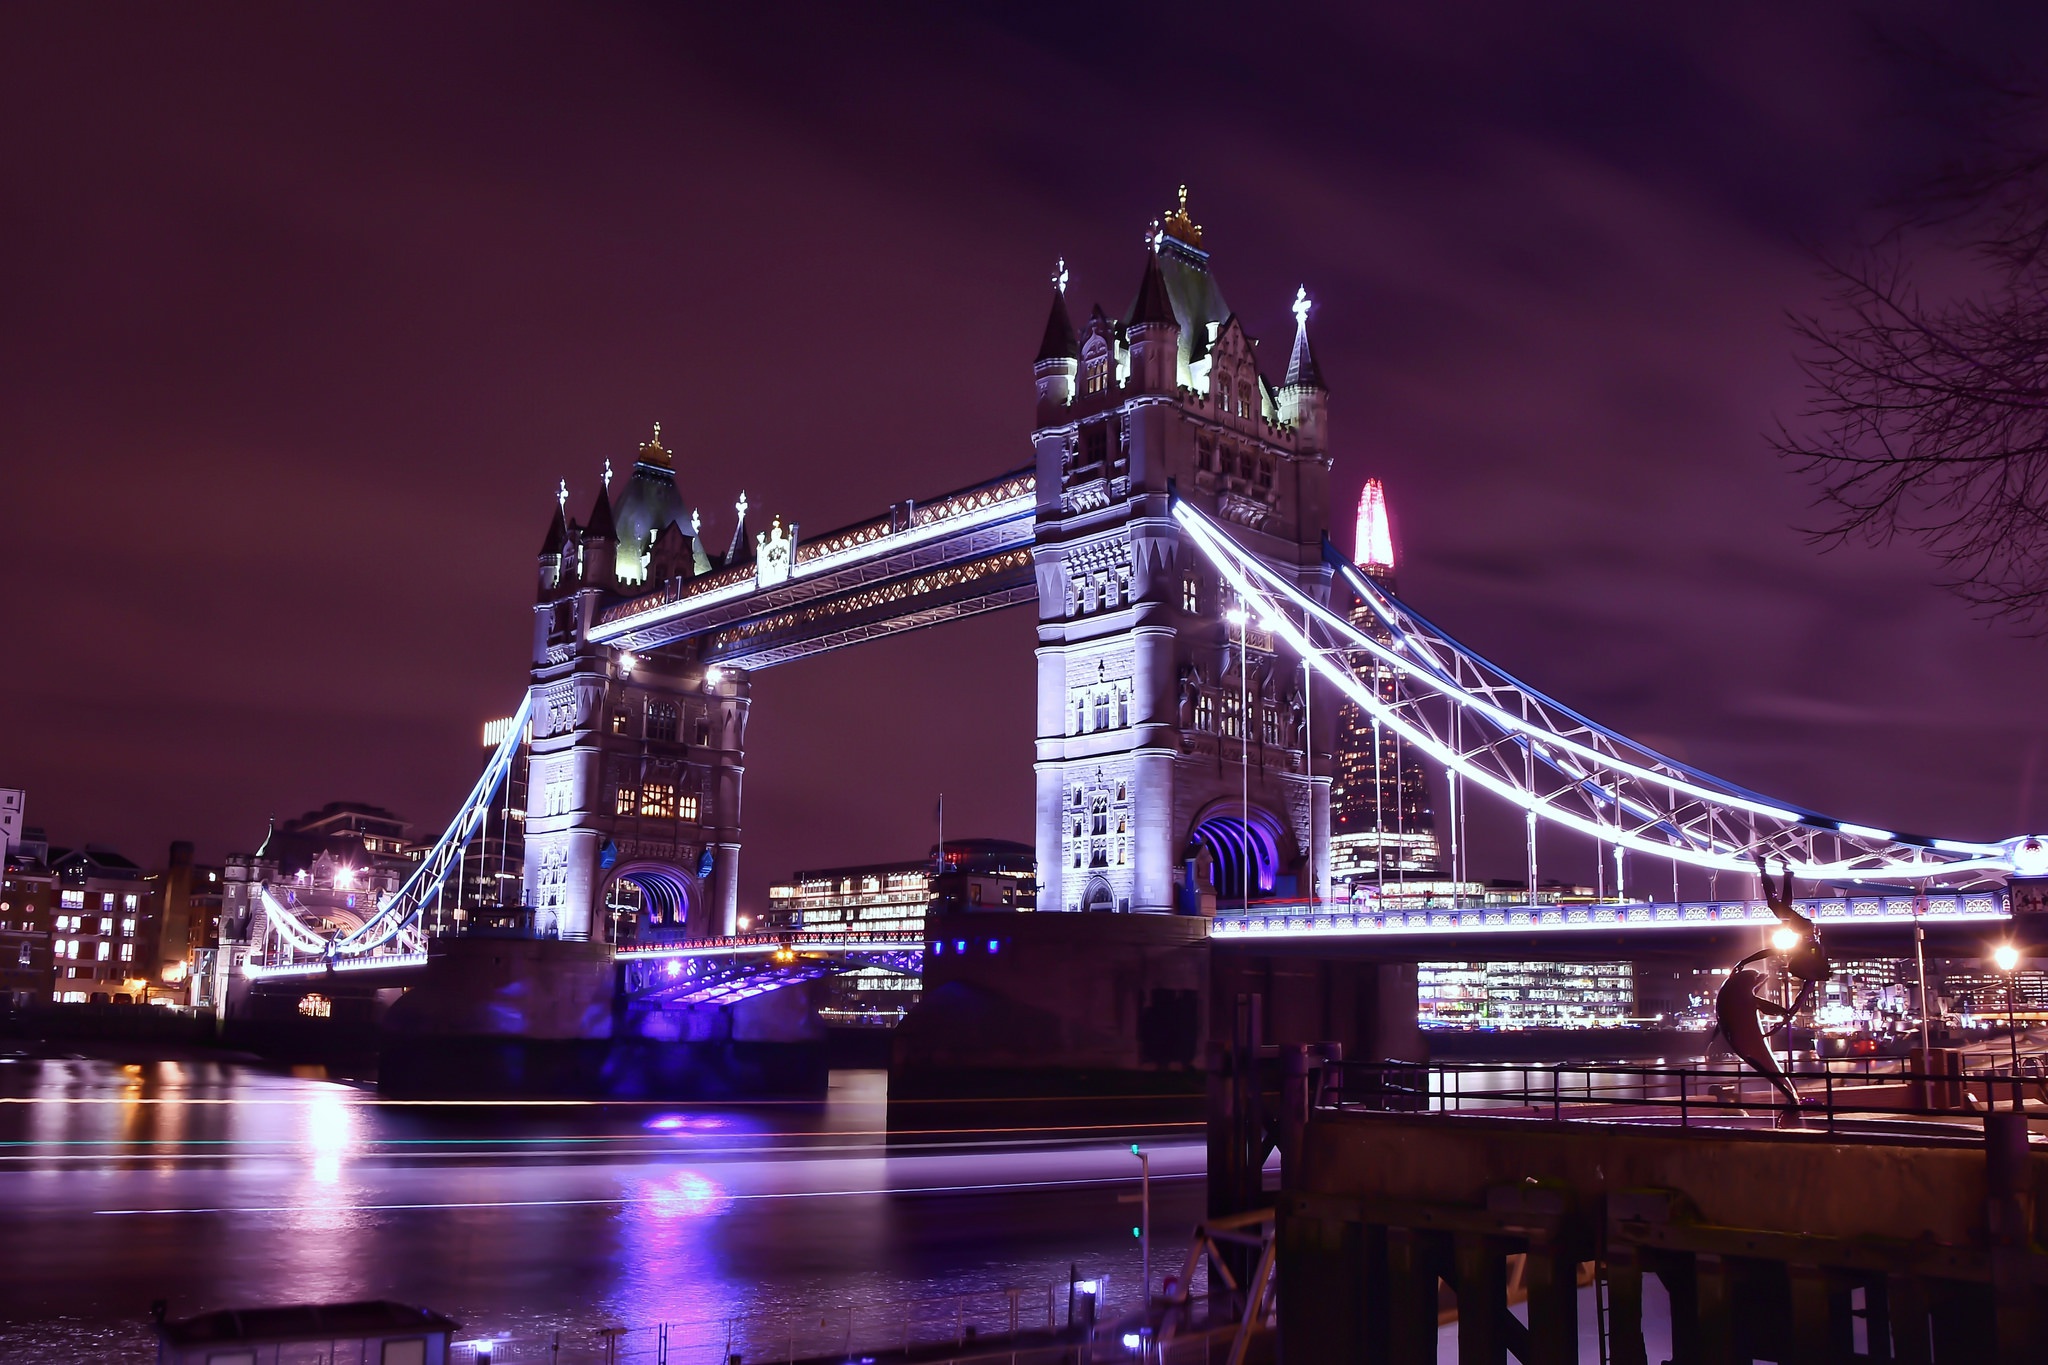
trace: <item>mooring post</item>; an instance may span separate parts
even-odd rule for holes
[[[1986,1165],[1986,1228],[1990,1247],[1997,1358],[2000,1362],[2021,1362],[2038,1358],[2037,1345],[2032,1339],[2033,1296],[2026,1265],[2032,1238],[2032,1199],[2028,1120],[2022,1110],[1993,1110],[1985,1115]]]
[[[1635,1246],[1609,1244],[1605,1263],[1608,1285],[1611,1358],[1614,1365],[1649,1365],[1643,1329],[1643,1268],[1640,1256]],[[1534,1291],[1532,1286],[1531,1316],[1533,1329],[1535,1316]]]
[[[1503,1319],[1507,1317],[1505,1254],[1497,1239],[1476,1233],[1458,1233],[1454,1239],[1454,1257],[1456,1265],[1457,1329],[1457,1357],[1460,1365],[1505,1365],[1507,1346]]]

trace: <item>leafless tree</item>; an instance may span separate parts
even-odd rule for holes
[[[1815,480],[1826,518],[1812,533],[1822,542],[1912,540],[1938,558],[1945,582],[1988,614],[2035,633],[2048,633],[2048,134],[2048,96],[2038,84],[2002,79],[1951,64],[1950,71],[1974,85],[1978,122],[1967,151],[1897,203],[1892,229],[1871,248],[1826,266],[1835,288],[1826,314],[1794,316],[1812,400],[1800,426],[1781,425],[1773,444]],[[1915,271],[1916,249],[1931,244],[1947,249],[1946,261],[1968,267],[1964,285],[1924,293]]]

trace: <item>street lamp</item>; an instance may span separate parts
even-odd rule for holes
[[[1241,605],[1231,607],[1226,615],[1229,622],[1238,627],[1240,639],[1239,664],[1241,686],[1240,721],[1241,786],[1242,892],[1245,914],[1249,913],[1252,849],[1252,838],[1249,826],[1249,794],[1248,765],[1251,719],[1249,713],[1248,670],[1248,611]]]
[[[2019,961],[2018,951],[2009,943],[1998,945],[1993,954],[1994,966],[2005,975],[2013,1083],[2013,1104],[2016,1111],[2021,1108],[2021,1094],[2019,1078],[2019,1061],[2017,1051],[2017,1030],[2014,992],[2016,972]]]

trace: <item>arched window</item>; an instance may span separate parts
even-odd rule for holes
[[[1120,728],[1127,727],[1129,723],[1129,700],[1127,692],[1120,688],[1117,692],[1116,703],[1116,725]]]
[[[1240,383],[1237,388],[1237,411],[1239,416],[1249,416],[1253,413],[1251,389],[1248,384]]]
[[[1086,715],[1086,702],[1084,697],[1076,700],[1075,721],[1075,733],[1082,734],[1087,732]],[[1077,792],[1076,799],[1076,805],[1080,803],[1080,798]]]
[[[1099,731],[1110,728],[1110,699],[1107,691],[1101,691],[1096,694],[1095,701],[1095,729]]]

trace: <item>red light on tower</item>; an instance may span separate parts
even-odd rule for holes
[[[1390,521],[1383,485],[1376,479],[1368,479],[1364,486],[1357,515],[1354,561],[1363,568],[1390,571],[1395,567]]]

